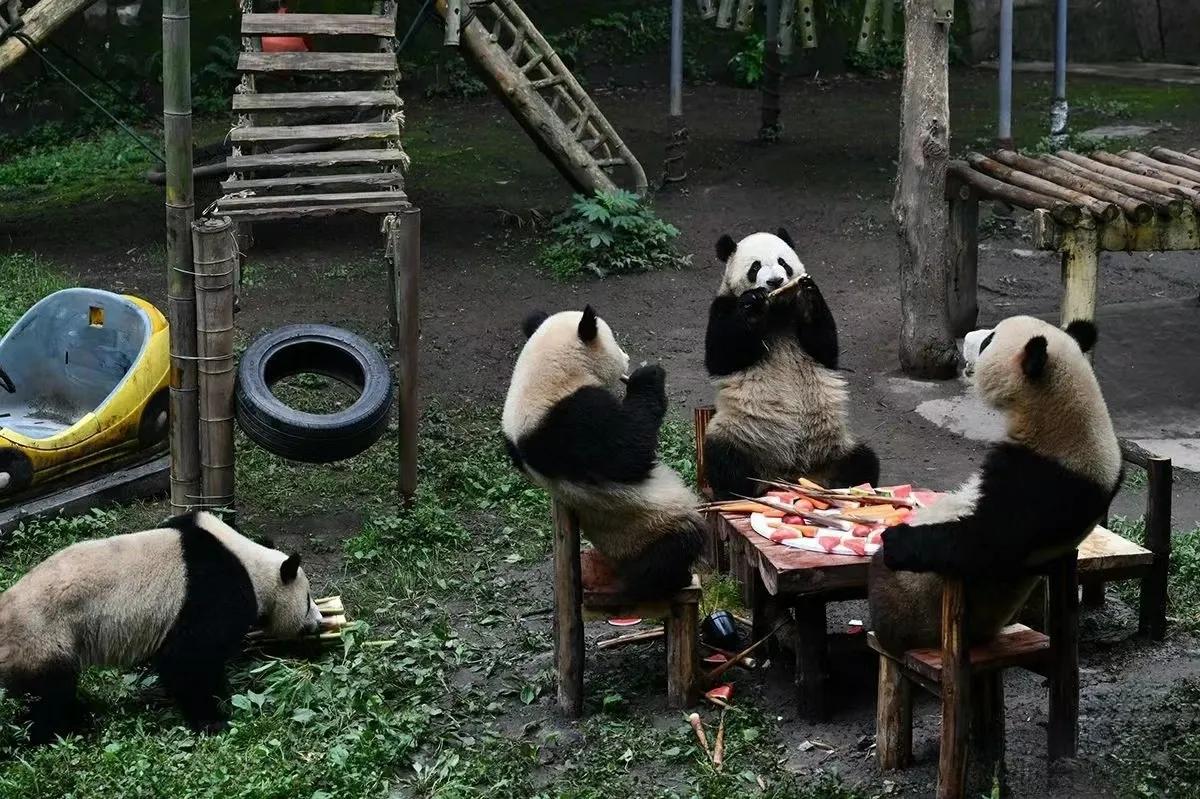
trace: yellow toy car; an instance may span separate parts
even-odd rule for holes
[[[69,288],[50,295],[32,306],[0,341],[0,504],[32,487],[161,443],[166,438],[169,376],[168,324],[161,312],[144,300],[95,289]]]

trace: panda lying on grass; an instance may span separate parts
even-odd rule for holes
[[[721,286],[710,307],[706,341],[705,364],[716,388],[716,412],[706,430],[704,446],[707,479],[717,499],[761,495],[763,487],[752,478],[793,480],[802,476],[829,487],[842,487],[879,481],[879,461],[869,446],[855,442],[848,429],[846,383],[838,373],[838,341],[835,321],[817,285],[804,269],[785,229],[775,234],[757,232],[736,243],[726,234],[716,244],[718,258],[726,265]],[[800,276],[796,289],[770,298],[770,292]]]
[[[698,499],[677,473],[657,460],[658,435],[667,409],[664,369],[655,365],[635,369],[622,392],[621,382],[630,362],[608,326],[589,306],[585,310],[533,315],[525,324],[526,342],[517,361],[503,410],[503,434],[514,465],[578,515],[582,532],[614,568],[624,590],[638,599],[665,597],[690,583],[691,567],[703,544],[704,519],[697,511]]]
[[[210,513],[202,512],[170,519],[161,528],[72,544],[36,566],[0,596],[0,681],[11,693],[30,696],[31,741],[40,744],[81,725],[87,714],[75,691],[81,671],[91,666],[129,666],[149,662],[189,725],[200,731],[213,732],[225,726],[218,700],[225,692],[225,662],[242,649],[244,635],[257,623],[275,638],[290,638],[318,630],[321,620],[299,558],[256,544]]]
[[[1120,484],[1122,469],[1120,447],[1101,392],[1086,355],[1098,335],[1092,322],[1074,321],[1064,330],[1029,316],[1004,319],[983,342],[975,369],[975,387],[984,401],[1006,414],[1007,440],[990,447],[981,469],[959,489],[928,508],[919,510],[910,522],[887,531],[870,567],[869,588],[871,619],[880,643],[892,653],[940,645],[942,574],[966,578],[968,643],[987,641],[1014,617],[1035,585],[1039,567],[1074,550],[1104,516]]]

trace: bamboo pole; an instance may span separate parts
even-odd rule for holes
[[[882,11],[882,40],[886,43],[892,43],[895,39],[895,21],[896,13],[895,4],[896,0],[883,0]]]
[[[463,0],[446,0],[446,11],[444,16],[445,24],[443,45],[456,47],[459,45],[462,25]]]
[[[738,4],[736,18],[734,26],[735,30],[739,32],[747,32],[751,30],[753,26],[755,13],[757,4],[757,0],[738,0]]]
[[[236,375],[234,356],[234,283],[238,258],[234,228],[230,219],[204,217],[192,224],[192,234],[195,274],[196,318],[198,366],[200,475],[203,503],[207,507],[232,509],[234,502],[234,394]]]
[[[715,0],[698,0],[698,8],[701,18],[705,20],[713,19],[716,15],[717,11],[716,10]]]
[[[813,0],[799,0],[800,29],[802,49],[814,49],[818,46],[815,14]]]
[[[195,506],[200,493],[196,349],[196,301],[192,272],[191,225],[194,214],[194,198],[192,174],[192,126],[190,72],[190,0],[164,0],[162,15],[163,41],[163,93],[166,166],[167,287],[171,361],[170,376],[170,397],[171,503],[173,512],[184,512]]]
[[[779,37],[778,53],[783,58],[790,58],[794,51],[795,37],[795,17],[797,9],[797,0],[783,0],[780,10],[778,39]]]
[[[718,29],[728,29],[732,27],[735,10],[736,0],[720,0],[716,21],[716,25]]]
[[[862,20],[857,45],[857,51],[864,54],[870,50],[875,36],[876,24],[878,20],[880,7],[880,0],[865,0]]]

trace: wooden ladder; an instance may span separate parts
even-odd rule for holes
[[[469,2],[438,0],[435,5],[447,25],[456,27],[462,54],[481,69],[493,89],[535,143],[576,189],[589,193],[598,190],[610,191],[619,187],[612,174],[620,168],[625,188],[644,196],[649,185],[642,166],[567,67],[515,0],[473,0]]]
[[[242,0],[242,49],[237,66],[242,77],[231,106],[239,117],[230,134],[232,154],[226,161],[232,175],[221,184],[224,194],[215,205],[215,213],[242,222],[324,215],[348,210],[387,214],[408,208],[402,171],[409,164],[400,139],[403,123],[402,102],[397,93],[398,69],[394,47],[396,0],[377,1],[372,14],[254,13],[253,0]],[[262,52],[262,36],[316,37],[371,42],[370,52]]]

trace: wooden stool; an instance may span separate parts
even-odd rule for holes
[[[693,575],[691,585],[667,599],[654,602],[635,602],[619,591],[583,591],[581,575],[579,522],[567,507],[554,500],[552,507],[554,530],[555,601],[554,628],[558,705],[567,716],[582,716],[583,702],[584,647],[583,622],[585,612],[590,618],[637,617],[660,617],[664,619],[668,680],[668,705],[673,708],[687,707],[695,701],[696,641],[702,591],[698,577]]]
[[[942,599],[942,640],[940,649],[911,650],[898,656],[883,650],[872,632],[867,643],[880,655],[877,706],[877,756],[881,769],[905,768],[911,761],[912,709],[911,685],[915,684],[940,697],[942,709],[941,739],[937,799],[960,799],[966,793],[969,731],[976,761],[986,775],[998,777],[1003,785],[1004,763],[1004,724],[1003,669],[1020,666],[1049,678],[1048,752],[1051,759],[1076,754],[1078,719],[1078,587],[1075,552],[1053,563],[1048,576],[1047,618],[1052,626],[1048,635],[1021,625],[1009,625],[992,641],[967,650],[965,637],[966,599],[962,579],[946,579]]]

